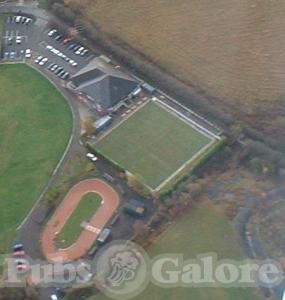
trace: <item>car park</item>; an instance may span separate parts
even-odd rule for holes
[[[27,58],[31,58],[31,49],[26,49],[25,52],[25,57]]]

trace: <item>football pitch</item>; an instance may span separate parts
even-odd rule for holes
[[[142,179],[144,183],[153,189],[155,189],[181,168],[193,159],[211,144],[214,139],[197,130],[173,114],[166,110],[153,101],[149,102],[123,122],[95,144],[94,148],[104,156],[126,170]]]
[[[31,210],[52,175],[53,171],[61,158],[68,143],[72,128],[72,116],[70,108],[61,94],[40,74],[24,64],[0,65],[0,150],[0,252],[5,252],[9,250],[11,241],[15,238],[16,229]]]

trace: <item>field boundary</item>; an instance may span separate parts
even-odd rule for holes
[[[212,139],[209,143],[202,148],[193,156],[187,161],[181,165],[178,169],[167,178],[154,189],[156,192],[160,191],[163,187],[179,174],[190,164],[194,161],[200,156],[204,153],[205,153],[207,149],[211,148],[211,146],[217,141],[214,139]]]
[[[72,143],[75,136],[75,114],[73,106],[70,103],[68,99],[62,91],[57,87],[55,83],[42,72],[40,71],[32,65],[24,62],[18,62],[18,63],[27,65],[29,67],[37,72],[52,84],[54,88],[58,91],[65,100],[69,107],[72,115],[72,125],[71,134],[64,152],[62,156],[55,167],[49,180],[44,188],[36,201],[33,206],[19,225],[16,229],[17,230],[21,229],[24,224],[26,223],[29,218],[48,190],[49,189],[55,175],[66,157]],[[5,64],[7,63],[2,63]]]

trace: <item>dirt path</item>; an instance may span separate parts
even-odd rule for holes
[[[110,219],[118,207],[120,202],[119,195],[110,185],[99,179],[89,179],[81,182],[74,186],[69,192],[48,223],[42,235],[42,246],[43,252],[47,259],[54,262],[59,261],[72,261],[84,256],[86,253],[92,246],[101,231]],[[60,232],[71,215],[78,205],[84,195],[89,192],[96,192],[101,196],[103,200],[102,204],[89,223],[93,227],[97,229],[95,233],[86,229],[82,229],[82,232],[77,241],[71,246],[65,249],[57,249],[55,242],[56,235]]]

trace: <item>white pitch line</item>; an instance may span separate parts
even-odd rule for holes
[[[213,143],[216,142],[213,138],[209,143],[202,148],[193,156],[180,167],[166,179],[158,186],[155,189],[155,191],[158,191],[170,181],[185,168],[193,161],[197,159],[203,152],[211,146],[212,146]]]
[[[220,140],[221,138],[210,131],[187,116],[186,116],[182,113],[178,111],[169,105],[165,103],[158,99],[157,99],[153,102],[157,102],[160,106],[162,108],[175,115],[182,121],[183,121],[191,127],[202,134],[211,139],[215,138],[216,139]]]

